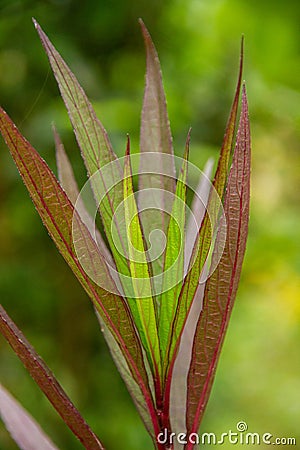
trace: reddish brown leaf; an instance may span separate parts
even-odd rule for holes
[[[116,216],[114,213],[123,199],[122,192],[122,170],[119,162],[113,150],[106,131],[97,117],[95,112],[84,91],[75,76],[50,41],[37,22],[33,20],[42,43],[46,52],[65,104],[89,175],[90,175],[90,181],[101,216],[103,225],[110,248],[114,255],[119,271],[129,275],[129,271],[126,259],[121,257],[118,248],[123,249],[124,254],[126,254],[124,243],[126,239],[126,234],[121,224],[115,222],[117,232],[113,240],[111,233],[111,224],[116,221]],[[104,176],[102,170],[105,165],[105,174]],[[112,187],[108,188],[107,183]]]
[[[233,145],[236,125],[243,66],[243,41],[242,41],[239,72],[236,90],[224,138],[213,184],[214,189],[211,189],[205,214],[193,250],[188,274],[185,278],[180,294],[170,341],[169,358],[169,369],[166,378],[165,398],[164,403],[167,412],[170,406],[170,392],[173,369],[180,344],[181,338],[186,321],[197,292],[199,281],[203,273],[206,261],[209,254],[213,234],[216,230],[218,223],[218,218],[221,211],[221,199],[223,196],[228,174],[228,167]]]
[[[102,256],[84,224],[82,222],[56,178],[45,162],[31,145],[20,133],[5,112],[0,107],[0,129],[14,159],[25,184],[38,211],[46,227],[61,253],[79,280],[90,297],[106,325],[110,330],[119,346],[127,362],[133,377],[140,388],[145,399],[149,413],[155,424],[155,413],[151,393],[148,384],[148,379],[144,364],[141,346],[127,304],[123,298],[110,292],[115,292],[112,280]],[[73,239],[77,239],[77,245],[84,247],[85,262],[94,271],[93,278],[101,277],[101,286],[105,282],[109,293],[93,281],[89,277],[83,269],[75,253]],[[75,220],[76,226],[76,236],[72,236],[72,226]]]
[[[197,326],[193,346],[192,357],[188,377],[187,414],[187,433],[197,432],[209,395],[216,369],[217,363],[235,298],[245,251],[248,228],[250,189],[250,134],[247,101],[245,87],[243,87],[242,102],[242,108],[236,145],[226,191],[224,207],[227,225],[226,245],[219,264],[213,274],[207,282],[204,295],[203,306]],[[186,450],[192,450],[191,444],[187,444]],[[215,252],[213,257],[220,257]],[[221,237],[217,235],[217,241]]]
[[[0,330],[3,335],[11,346],[22,362],[32,377],[49,400],[67,425],[86,448],[92,450],[105,450],[97,437],[90,428],[68,397],[50,370],[26,339],[22,333],[8,315],[0,304]]]
[[[146,171],[148,167],[155,167],[154,173],[140,175],[139,180],[139,209],[144,210],[141,219],[146,240],[150,247],[155,248],[153,252],[159,255],[163,247],[162,234],[156,232],[152,235],[151,246],[148,238],[150,234],[151,230],[161,230],[166,236],[168,227],[168,219],[166,203],[170,201],[170,192],[175,193],[176,187],[175,176],[176,178],[175,165],[173,158],[164,158],[164,154],[173,155],[172,137],[170,127],[160,65],[158,55],[150,35],[142,20],[140,20],[141,27],[145,43],[146,51],[146,73],[144,97],[141,119],[140,144],[140,169],[142,173]],[[159,256],[152,264],[154,275],[162,272],[163,257]],[[151,204],[158,205],[155,210],[146,210],[149,203],[149,197]]]

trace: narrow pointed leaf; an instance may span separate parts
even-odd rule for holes
[[[144,97],[141,120],[140,145],[141,154],[140,157],[140,166],[143,172],[149,165],[149,158],[153,158],[153,155],[147,155],[148,152],[157,152],[156,162],[157,164],[157,171],[160,175],[154,173],[140,176],[139,183],[139,209],[142,210],[149,204],[149,196],[155,197],[156,211],[144,211],[141,216],[142,224],[147,242],[151,246],[148,239],[151,231],[156,229],[161,230],[166,236],[168,225],[168,215],[163,212],[167,210],[165,203],[169,201],[169,196],[165,196],[165,192],[169,192],[174,193],[176,188],[175,181],[175,164],[163,158],[163,153],[173,155],[172,139],[168,115],[160,65],[156,50],[149,33],[141,19],[140,22],[145,43],[146,51],[146,76]],[[163,260],[163,255],[152,263],[154,274],[161,273]],[[156,234],[158,240],[150,242],[156,247],[158,253],[162,246],[161,233]],[[155,188],[155,191],[148,191],[153,188]],[[154,204],[153,198],[150,203]]]
[[[129,140],[128,142],[127,153],[124,166],[124,208],[125,222],[128,239],[128,251],[131,280],[134,293],[134,298],[127,299],[129,305],[150,363],[153,373],[160,372],[160,360],[159,343],[157,327],[155,305],[152,297],[152,293],[149,268],[145,253],[144,240],[137,207],[133,189],[129,149]]]
[[[0,415],[7,429],[18,446],[22,450],[58,450],[58,449],[44,432],[39,425],[33,418],[19,403],[0,383]]]
[[[120,181],[122,177],[122,170],[115,154],[113,150],[105,129],[97,117],[94,110],[85,93],[76,78],[50,41],[37,22],[34,19],[34,23],[42,43],[46,52],[65,104],[89,175],[98,173],[98,177],[91,177],[91,184],[96,200],[99,204],[99,208],[106,235],[111,249],[121,271],[129,275],[129,270],[124,259],[119,257],[118,246],[124,249],[124,230],[116,224],[118,234],[114,237],[119,240],[115,243],[111,237],[111,225],[114,219],[114,214],[122,199],[122,185]],[[109,190],[106,184],[108,178],[115,181],[114,187]],[[102,176],[101,168],[109,163],[105,177]]]
[[[224,192],[224,188],[226,184],[228,175],[228,168],[230,157],[232,153],[232,148],[233,142],[236,126],[239,101],[241,87],[242,81],[243,65],[244,53],[244,38],[242,37],[241,45],[240,58],[240,64],[238,80],[237,87],[229,119],[226,130],[225,136],[223,142],[216,172],[213,184],[218,194],[222,197]]]
[[[89,174],[91,175],[103,165],[117,158],[113,151],[106,132],[103,126],[97,117],[93,108],[81,86],[79,84],[75,76],[61,57],[37,22],[34,19],[34,24],[44,47],[61,92],[62,97],[66,105],[70,119],[74,127],[76,137],[84,157]]]
[[[184,159],[179,177],[177,181],[176,190],[171,213],[167,234],[167,241],[165,253],[163,287],[163,291],[160,301],[159,332],[160,346],[164,370],[167,364],[168,360],[167,350],[172,330],[171,326],[176,311],[179,293],[181,289],[184,271],[184,232],[185,228],[186,202],[187,176],[189,147],[190,137],[190,132],[189,132],[185,148]]]
[[[243,87],[242,108],[235,151],[229,177],[225,199],[225,212],[227,224],[227,230],[226,245],[219,264],[213,274],[207,282],[204,295],[203,308],[197,326],[194,340],[191,363],[188,378],[187,415],[187,424],[188,432],[197,431],[207,402],[215,373],[217,363],[227,327],[237,290],[246,246],[248,227],[250,191],[250,134],[247,101],[245,87]],[[188,450],[193,448],[188,446]]]
[[[56,158],[57,168],[58,174],[58,178],[62,186],[74,206],[79,195],[79,191],[77,182],[74,175],[73,169],[70,162],[65,150],[64,146],[58,133],[54,125],[52,128],[55,142]]]
[[[150,435],[154,438],[154,430],[144,397],[140,388],[132,376],[128,364],[125,359],[116,340],[96,309],[96,312],[102,331],[115,363],[131,395]],[[54,127],[54,133],[56,148],[56,157],[60,182],[74,205],[77,200],[77,210],[84,223],[90,228],[90,223],[92,220],[89,215],[81,198],[78,201],[79,191],[74,175],[73,170],[60,138]],[[112,258],[99,232],[96,229],[98,248],[100,244],[100,252],[105,255],[105,259],[114,265]]]
[[[221,204],[220,200],[223,196],[228,173],[228,165],[232,149],[237,118],[237,114],[242,77],[243,59],[243,40],[242,42],[239,73],[236,90],[223,142],[216,172],[213,184],[215,190],[211,190],[206,211],[202,223],[192,254],[191,263],[191,267],[185,279],[181,290],[174,321],[173,332],[170,340],[169,363],[169,372],[167,378],[165,396],[165,407],[169,408],[169,402],[171,377],[174,364],[184,326],[186,320],[197,291],[199,280],[204,269],[206,260],[208,256],[214,232],[218,222]]]
[[[213,185],[216,193],[222,200],[228,176],[228,171],[229,163],[233,148],[234,137],[236,126],[239,101],[242,80],[243,64],[243,47],[244,45],[242,37],[241,47],[239,72],[236,90],[223,142],[213,183]],[[212,191],[210,191],[208,202],[199,234],[196,240],[192,254],[193,268],[188,275],[185,284],[188,285],[191,278],[194,278],[197,273],[199,278],[208,254],[212,236],[211,223],[216,221],[219,214],[219,205],[214,200],[214,196]]]
[[[92,450],[104,450],[104,448],[99,440],[87,424],[70,400],[50,370],[26,339],[22,333],[8,315],[0,304],[0,330],[2,334],[6,339],[31,375],[67,425],[84,446]]]
[[[64,148],[64,146],[55,127],[53,127],[53,132],[55,141],[56,157],[59,181],[74,206],[76,205],[77,212],[79,213],[80,217],[83,222],[91,232],[92,237],[93,235],[92,231],[94,226],[93,220],[88,213],[81,197],[79,197],[79,191],[78,187],[71,164]],[[95,236],[97,244],[101,254],[102,254],[107,262],[114,267],[114,262],[110,253],[97,227],[95,230]]]
[[[155,415],[151,394],[148,384],[147,374],[144,366],[142,349],[127,305],[122,297],[110,293],[115,291],[114,283],[110,276],[105,262],[94,241],[55,177],[45,162],[36,151],[20,133],[5,112],[0,107],[0,130],[9,148],[25,184],[37,209],[47,229],[62,255],[65,259],[92,300],[96,308],[115,338],[130,368],[133,377],[143,392],[150,414]],[[84,247],[85,263],[89,265],[94,272],[93,280],[101,278],[101,285],[96,284],[86,273],[75,254],[73,238],[77,240],[77,244]],[[72,236],[72,226],[75,222],[76,226],[76,236]],[[108,292],[101,287],[105,281]]]

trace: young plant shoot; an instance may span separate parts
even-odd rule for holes
[[[211,182],[212,164],[210,160],[203,172],[188,161],[191,135],[189,131],[181,158],[174,155],[160,66],[156,50],[144,23],[140,20],[146,51],[146,75],[140,134],[140,152],[131,154],[130,141],[128,136],[124,158],[117,158],[106,132],[78,81],[36,21],[35,26],[47,55],[71,121],[88,175],[87,184],[79,189],[69,160],[56,128],[54,134],[58,171],[58,179],[38,153],[22,135],[4,110],[0,108],[0,130],[35,206],[53,241],[92,301],[110,352],[157,450],[178,449],[192,450],[195,446],[195,438],[208,401],[221,349],[236,295],[246,246],[249,213],[250,137],[246,89],[242,82],[243,48],[242,44],[237,86],[215,173]],[[62,418],[87,450],[104,449],[104,445],[90,428],[67,396],[49,369],[0,305],[0,328],[1,332]],[[57,448],[30,417],[4,389],[0,387],[0,415],[16,443],[24,450]],[[99,213],[106,238],[96,229],[95,218]],[[192,190],[194,197],[191,208],[187,206],[187,190]],[[138,179],[138,188],[132,181],[136,174]],[[85,193],[92,192],[90,201]]]

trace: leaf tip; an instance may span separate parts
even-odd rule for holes
[[[34,17],[32,17],[32,21],[36,29],[38,30],[40,27],[37,21]]]
[[[242,33],[241,38],[241,50],[240,52],[243,56],[244,52],[244,47],[245,37],[244,33]]]
[[[187,137],[186,139],[186,143],[185,147],[184,156],[185,161],[188,161],[189,155],[190,145],[191,135],[192,127],[190,127],[188,131]]]
[[[238,84],[240,85],[242,78],[243,69],[244,61],[244,34],[242,34],[241,38],[240,55],[239,75],[238,80]]]
[[[187,142],[189,145],[191,137],[192,127],[190,127],[188,131],[187,138]]]
[[[55,143],[56,152],[56,156],[60,151],[62,146],[62,144],[58,131],[54,122],[52,124],[52,131]]]
[[[142,31],[144,38],[146,34],[150,34],[149,33],[142,18],[139,18],[138,21]]]
[[[126,138],[127,136],[126,148],[125,152],[125,156],[127,159],[130,155],[130,137],[128,133],[127,132]]]
[[[247,103],[247,94],[246,83],[247,82],[243,81],[242,86],[242,101],[243,103]]]
[[[151,36],[144,22],[141,18],[139,18],[139,22],[144,40],[147,52],[152,47],[154,47]]]
[[[51,122],[51,128],[54,135],[57,131],[57,129],[54,121]]]
[[[45,42],[46,38],[46,36],[44,32],[39,24],[36,20],[35,18],[32,18],[33,23],[36,30],[37,31],[40,38],[43,44]]]

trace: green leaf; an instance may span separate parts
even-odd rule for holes
[[[147,244],[153,255],[159,255],[163,249],[164,240],[162,238],[162,233],[167,234],[169,218],[166,205],[169,201],[170,196],[169,193],[175,193],[176,186],[175,183],[175,165],[174,160],[170,162],[170,158],[165,159],[162,155],[167,154],[173,156],[172,138],[168,116],[160,66],[158,56],[150,35],[141,19],[140,22],[145,43],[146,51],[146,76],[144,97],[141,120],[140,145],[140,166],[141,172],[145,172],[151,160],[150,168],[154,166],[153,154],[146,154],[150,152],[155,152],[155,163],[156,171],[150,174],[139,175],[139,190],[138,202],[140,211],[144,210],[141,216],[142,225]],[[161,273],[163,264],[163,254],[157,258],[153,257],[152,266],[154,275]],[[147,210],[148,203],[157,205],[156,210]],[[149,237],[152,230],[160,230],[161,232],[152,233],[150,244]],[[149,196],[152,198],[149,203]]]
[[[137,328],[141,337],[142,342],[148,357],[149,362],[154,374],[157,376],[161,371],[159,344],[155,306],[152,294],[150,275],[149,268],[145,253],[144,240],[137,207],[133,189],[129,147],[129,139],[127,149],[124,167],[124,207],[125,225],[127,230],[129,263],[132,287],[134,294],[134,299],[129,294],[127,300],[129,305]]]
[[[169,346],[172,331],[172,325],[176,311],[179,293],[181,289],[184,272],[184,237],[186,209],[186,188],[190,134],[189,132],[186,144],[184,158],[180,174],[178,178],[167,234],[167,240],[164,265],[163,288],[160,301],[159,332],[160,346],[164,371],[167,365],[168,359],[167,351]]]
[[[123,298],[115,294],[109,293],[116,291],[105,262],[96,244],[54,175],[45,162],[36,151],[20,133],[5,112],[0,107],[0,130],[9,148],[25,184],[29,192],[37,210],[57,247],[92,300],[97,310],[116,340],[127,362],[133,377],[142,390],[150,416],[155,417],[154,407],[146,370],[144,365],[142,349],[127,304]],[[86,273],[76,255],[74,248],[74,238],[84,250],[85,262],[93,272],[93,279],[100,279],[101,285],[96,284]],[[74,237],[74,222],[76,226],[76,233]],[[107,286],[107,290],[102,288],[103,283]]]
[[[124,243],[125,237],[123,228],[116,223],[117,233],[115,237],[116,241],[113,240],[111,234],[111,223],[115,221],[114,214],[117,208],[122,201],[122,169],[116,156],[113,150],[105,129],[97,117],[94,110],[85,93],[76,78],[50,41],[37,22],[34,19],[34,23],[46,52],[65,104],[89,175],[91,186],[98,204],[104,228],[109,244],[117,263],[119,269],[122,273],[129,274],[129,269],[126,264],[126,259],[119,257],[119,253],[117,249],[122,247],[125,252]],[[106,169],[104,176],[101,170],[105,165]],[[114,187],[108,189],[107,184]]]
[[[243,85],[242,108],[236,144],[225,197],[225,212],[227,227],[226,245],[220,261],[216,269],[207,282],[205,289],[203,306],[197,326],[193,345],[192,356],[188,377],[187,406],[187,417],[186,415],[188,433],[197,432],[209,395],[214,377],[219,356],[235,298],[241,271],[246,245],[248,229],[250,193],[250,135],[248,109],[245,87]],[[219,258],[217,245],[216,244],[213,257]],[[187,450],[192,450],[192,446],[187,445]],[[219,233],[216,240],[222,238]]]
[[[48,436],[44,432],[39,425],[33,418],[0,383],[0,415],[7,429],[20,449],[25,450],[58,450],[58,448],[53,444]]]
[[[26,339],[22,333],[8,315],[0,304],[0,330],[2,334],[6,339],[20,359],[35,381],[67,425],[84,446],[92,450],[104,450],[104,448],[99,440],[82,417],[70,400],[50,370]]]

